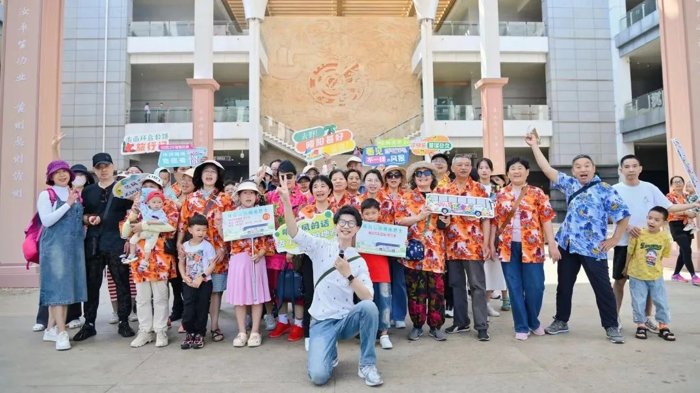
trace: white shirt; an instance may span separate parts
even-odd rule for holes
[[[628,186],[622,182],[615,184],[613,187],[618,193],[627,205],[631,216],[628,225],[642,228],[646,226],[646,218],[652,207],[659,206],[668,209],[672,204],[658,188],[651,183],[640,181],[640,184],[634,187]],[[629,233],[625,232],[617,246],[627,246],[629,241]]]
[[[144,111],[149,114],[150,114],[150,109],[149,105],[145,105],[144,107]]]
[[[65,202],[68,200],[69,192],[69,188],[55,185],[51,187],[54,191],[56,193],[57,199],[52,205],[49,194],[47,190],[42,191],[39,195],[37,203],[37,209],[41,222],[44,227],[50,227],[60,220],[71,208],[66,202],[60,208],[56,209],[59,199]]]
[[[195,246],[191,245],[189,240],[182,245],[185,251],[186,269],[185,268],[186,273],[193,280],[207,270],[212,260],[216,258],[216,252],[211,244],[204,239],[201,243]],[[211,277],[207,277],[204,281],[209,281]]]
[[[327,275],[315,289],[313,301],[309,311],[310,315],[316,320],[341,319],[345,317],[354,306],[353,299],[354,292],[347,279],[336,270]],[[293,239],[303,253],[307,254],[313,263],[314,281],[314,286],[323,274],[334,266],[340,250],[337,240],[330,240],[314,237],[300,229]],[[373,286],[365,260],[360,257],[350,263],[351,273],[361,284],[368,288],[373,295]],[[354,247],[350,247],[344,250],[345,260],[360,256]]]

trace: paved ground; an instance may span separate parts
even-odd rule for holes
[[[614,345],[608,342],[600,325],[593,294],[582,273],[575,294],[570,334],[534,338],[519,343],[513,338],[512,319],[508,313],[491,321],[491,343],[477,342],[474,333],[448,337],[447,342],[435,342],[426,335],[418,342],[406,341],[407,330],[391,332],[395,347],[391,352],[378,349],[380,370],[385,380],[383,391],[585,392],[700,392],[700,315],[698,311],[699,287],[667,281],[673,316],[673,330],[679,339],[674,343],[666,342],[653,335],[645,342],[631,336],[634,326],[627,301],[622,313],[627,341],[625,345]],[[264,339],[263,347],[235,349],[230,345],[235,333],[231,306],[224,307],[222,319],[226,342],[208,343],[203,350],[179,350],[179,336],[174,329],[170,331],[171,345],[158,351],[152,344],[138,349],[129,348],[130,339],[118,337],[115,326],[107,323],[109,308],[105,289],[97,325],[98,336],[82,343],[75,343],[72,350],[60,353],[54,350],[53,344],[41,342],[41,334],[31,332],[38,296],[37,290],[0,290],[0,331],[6,340],[0,353],[0,390],[8,392],[173,392],[228,392],[246,389],[257,392],[360,391],[367,389],[357,375],[358,344],[351,341],[340,344],[340,363],[329,385],[315,389],[306,377],[303,342],[291,343],[278,339]],[[548,263],[545,303],[541,316],[544,324],[554,313],[556,270]]]

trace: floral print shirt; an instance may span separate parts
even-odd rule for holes
[[[522,251],[522,263],[543,263],[545,258],[544,247],[544,234],[542,230],[542,224],[555,218],[555,213],[550,204],[549,199],[542,189],[532,186],[528,186],[526,193],[523,197],[511,222],[505,223],[507,217],[513,209],[517,198],[511,185],[501,189],[496,196],[495,218],[493,230],[497,230],[505,224],[503,231],[499,237],[500,241],[498,251],[501,262],[510,262],[511,256],[511,247],[513,232],[513,220],[520,219],[520,224]]]
[[[445,273],[444,230],[437,228],[437,215],[430,215],[426,221],[421,221],[408,227],[408,240],[416,240],[420,242],[424,245],[425,259],[417,261],[401,260],[406,267],[416,270],[428,271],[435,273]],[[425,198],[417,187],[415,190],[404,194],[396,209],[395,218],[397,222],[405,218],[418,215],[426,202]],[[426,224],[428,227],[426,231]]]
[[[355,207],[359,212],[361,203],[358,197],[353,196],[348,192],[346,191],[340,200],[336,201],[334,196],[332,193],[329,197],[329,202],[334,206],[336,210],[344,206],[349,205]]]
[[[380,189],[374,199],[378,201],[380,205],[379,217],[378,222],[384,224],[391,225],[395,225],[395,212],[394,203],[387,193],[383,190]],[[360,196],[360,202],[364,202],[365,200],[369,198],[369,194],[370,193],[366,192]]]
[[[477,261],[484,260],[482,247],[484,240],[484,234],[481,225],[485,219],[477,219],[469,217],[453,215],[446,233],[445,245],[446,257],[448,261],[453,260],[468,260]],[[475,197],[488,198],[489,195],[481,184],[468,178],[464,189],[460,189],[459,185],[456,180],[441,188],[436,189],[435,193],[461,196],[470,196]]]
[[[324,213],[318,209],[315,203],[314,204],[310,204],[300,208],[297,214],[297,220],[299,221],[305,219],[312,219],[315,215]],[[332,204],[329,204],[328,208],[331,212],[335,213],[337,210],[336,206]]]
[[[568,249],[570,253],[598,259],[605,259],[607,254],[600,250],[600,244],[607,239],[608,217],[612,218],[613,222],[618,222],[623,219],[630,216],[628,207],[614,188],[607,183],[601,182],[575,197],[568,207],[567,214],[561,227],[556,236],[556,240],[562,249]],[[570,196],[583,187],[578,180],[559,171],[557,183],[552,182],[552,188],[564,192],[567,201]],[[601,181],[597,175],[590,181]]]
[[[669,192],[666,196],[672,204],[684,204],[688,203],[685,195],[680,195],[673,192]],[[668,222],[675,221],[681,221],[685,224],[687,224],[687,216],[681,216],[675,215],[669,211],[669,215]]]

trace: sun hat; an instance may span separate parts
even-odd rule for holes
[[[225,169],[218,161],[214,160],[206,160],[197,166],[194,171],[193,176],[193,182],[196,189],[200,189],[203,185],[202,178],[202,174],[205,166],[210,165],[214,165],[217,169],[217,179],[215,187],[216,189],[221,190],[223,189],[223,185],[225,173]]]
[[[362,161],[359,157],[355,156],[351,156],[346,162],[346,164],[351,162],[355,162],[362,163]]]
[[[153,174],[148,174],[139,181],[143,185],[144,182],[149,181],[155,183],[162,189],[163,185],[161,178],[157,175]]]
[[[183,174],[190,177],[191,178],[195,177],[194,176],[195,168],[190,168]]]
[[[387,174],[393,171],[399,171],[405,178],[406,176],[406,169],[402,167],[395,165],[389,165],[384,169],[383,174],[384,179],[386,182],[386,178]]]
[[[146,202],[150,202],[153,198],[157,197],[161,198],[161,200],[165,201],[166,199],[164,195],[161,191],[156,191],[152,192],[148,195],[147,200]]]
[[[426,161],[420,161],[415,163],[411,164],[407,170],[407,177],[409,180],[412,179],[414,174],[416,170],[423,168],[431,170],[433,173],[433,177],[437,177],[437,169],[434,164],[431,163]]]
[[[260,192],[257,186],[254,182],[250,181],[243,181],[243,182],[239,184],[236,190],[237,194],[243,191],[253,191],[259,194],[260,194]]]
[[[316,167],[313,165],[308,165],[303,169],[302,173],[305,174],[307,174],[311,169],[316,170],[317,173],[320,173],[320,170]]]
[[[51,178],[53,174],[60,170],[65,170],[69,172],[70,178],[69,182],[72,182],[75,178],[75,173],[71,169],[68,163],[62,160],[56,160],[49,163],[47,167],[46,180],[46,185],[52,185],[53,182]]]

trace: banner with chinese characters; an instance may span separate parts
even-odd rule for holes
[[[435,154],[433,153],[443,152],[451,150],[453,146],[448,137],[446,136],[428,136],[430,137],[418,138],[411,141],[410,149],[413,154],[421,156]]]
[[[297,224],[301,229],[313,236],[328,239],[332,239],[336,236],[335,231],[335,226],[333,222],[333,213],[328,210],[320,214],[315,215],[312,219],[306,219],[298,221]],[[273,234],[275,241],[276,248],[279,253],[286,252],[296,255],[302,254],[298,247],[289,236],[287,232],[287,225],[283,224]]]
[[[362,226],[356,236],[356,247],[358,252],[370,254],[390,256],[392,257],[405,258],[406,254],[407,232],[408,227],[393,225],[389,225],[372,222],[363,221]]]
[[[332,124],[325,126],[319,126],[295,132],[292,136],[295,146],[295,151],[306,156],[306,160],[310,162],[315,160],[326,154],[333,156],[339,155],[354,150],[356,147],[353,137],[353,133],[348,129],[336,131],[336,125]]]
[[[183,144],[172,144],[160,145],[160,151],[173,150],[184,150],[195,149],[194,145],[190,143],[185,143]]]
[[[409,147],[385,147],[381,148],[377,146],[369,146],[364,148],[362,158],[363,165],[368,166],[375,167],[379,165],[397,165],[401,166],[407,164],[409,160]]]
[[[160,151],[160,145],[168,145],[169,136],[167,132],[161,132],[157,133],[152,133],[132,135],[126,135],[122,143],[121,154],[124,155],[143,154],[152,153]]]
[[[158,162],[158,167],[180,167],[187,166],[194,167],[200,164],[204,160],[207,155],[207,149],[203,147],[193,148],[194,149],[175,150],[165,149],[171,145],[163,145],[160,152]]]
[[[409,147],[411,142],[409,138],[395,138],[393,139],[376,139],[375,142],[376,146],[380,148],[399,147]]]
[[[672,142],[677,153],[689,177],[691,183],[697,192],[700,192],[700,183],[694,170],[691,163],[687,157],[683,148],[678,139],[674,138],[673,137]]]
[[[222,220],[224,236],[224,241],[231,241],[241,239],[246,239],[269,235],[275,232],[273,205],[260,206],[244,209],[239,209],[232,211],[224,212],[222,216]]]
[[[141,181],[149,174],[133,174],[115,183],[113,190],[113,195],[118,198],[124,199],[128,199],[138,193],[141,189]]]
[[[444,215],[452,215],[467,216],[479,218],[494,218],[494,203],[490,198],[486,198],[466,196],[459,196],[443,194],[428,193],[426,196],[426,204],[433,213]]]

